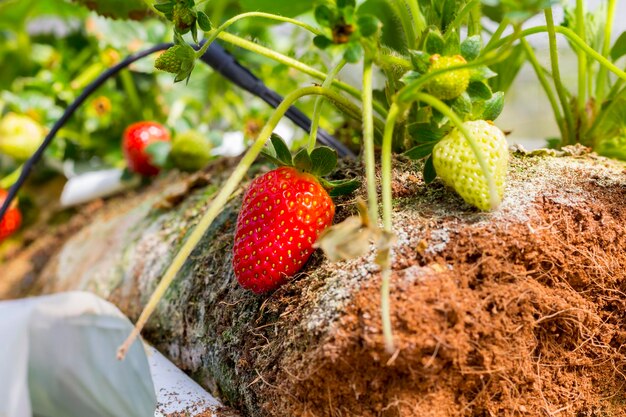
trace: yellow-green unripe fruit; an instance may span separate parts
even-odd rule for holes
[[[212,146],[210,141],[197,131],[190,130],[176,136],[172,144],[171,155],[172,160],[177,167],[183,170],[190,171],[195,171],[204,168],[212,158],[211,151]]]
[[[38,123],[30,117],[13,113],[9,113],[0,120],[0,152],[9,156],[19,161],[24,161],[30,157],[38,148],[44,139],[45,133],[44,128]]]
[[[470,79],[470,71],[467,69],[461,69],[446,72],[436,76],[428,82],[426,88],[429,93],[439,99],[444,100],[450,100],[455,98],[462,94],[468,87]],[[461,55],[447,56],[442,56],[435,54],[430,59],[431,64],[429,72],[448,68],[468,63]]]
[[[496,209],[503,198],[509,157],[508,146],[504,133],[493,124],[483,120],[464,122],[464,126],[472,136],[486,163],[488,172],[495,183],[496,195],[491,199],[489,186],[485,175],[471,146],[461,131],[456,127],[435,146],[432,154],[435,171],[445,184],[451,187],[468,203],[484,211],[488,211]]]

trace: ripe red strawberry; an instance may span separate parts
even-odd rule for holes
[[[234,246],[233,267],[239,283],[244,287],[258,293],[274,290],[301,269],[314,250],[313,245],[321,232],[332,224],[335,210],[335,205],[327,192],[313,175],[292,167],[284,166],[269,172],[254,180],[246,192],[238,219]]]
[[[11,235],[20,227],[22,219],[21,213],[15,201],[10,207],[0,222],[0,242],[2,241]],[[4,202],[7,195],[7,191],[0,189],[0,207]]]
[[[160,124],[155,122],[145,121],[141,121],[128,126],[124,133],[122,147],[127,164],[130,170],[144,176],[153,176],[158,174],[160,169],[151,163],[150,155],[146,151],[146,147],[152,143],[157,142],[170,142],[170,133]]]

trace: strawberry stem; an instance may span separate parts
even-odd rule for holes
[[[308,147],[308,152],[311,153],[315,147],[317,140],[317,134],[321,112],[324,102],[324,96],[318,96],[315,101],[313,113],[312,117],[312,121],[309,140]],[[321,87],[330,88],[334,79],[341,69],[343,68],[346,63],[345,59],[341,59],[337,65],[333,67],[326,77]]]
[[[222,32],[216,37],[223,41],[244,49],[251,51],[288,66],[319,80],[325,80],[327,76],[326,74],[305,64],[300,61],[277,52],[227,32]],[[336,79],[332,81],[332,85],[344,91],[357,99],[361,99],[361,93],[358,89]],[[387,117],[387,109],[380,103],[374,100],[373,104],[374,110],[382,117]]]
[[[372,60],[370,56],[366,56],[364,61],[363,68],[362,93],[363,134],[364,152],[366,175],[369,214],[371,222],[376,225],[378,221],[378,200],[376,182],[374,144],[374,128],[372,106],[373,95],[372,90]]]
[[[356,107],[353,103],[334,91],[323,87],[312,86],[298,89],[288,94],[274,112],[259,134],[256,140],[248,150],[213,200],[205,213],[187,240],[182,246],[172,261],[147,303],[139,317],[133,330],[118,350],[117,355],[118,359],[122,360],[156,308],[158,304],[193,250],[236,190],[239,184],[252,164],[261,152],[276,126],[293,103],[302,97],[309,95],[323,95],[327,97],[334,103],[339,103],[346,107]]]
[[[261,12],[247,12],[234,16],[223,23],[217,28],[207,32],[208,36],[207,40],[203,46],[196,53],[197,58],[200,58],[206,51],[214,40],[218,38],[218,36],[230,26],[240,20],[251,17],[258,17],[278,21],[289,23],[303,28],[316,35],[321,35],[322,33],[316,28],[298,20],[274,14]]]
[[[495,209],[499,204],[499,198],[496,185],[485,158],[473,135],[467,130],[459,116],[453,111],[443,102],[429,94],[423,93],[416,93],[414,98],[418,101],[421,101],[429,105],[437,110],[444,115],[448,117],[453,124],[460,130],[468,142],[479,164],[488,186],[490,198],[490,208]]]

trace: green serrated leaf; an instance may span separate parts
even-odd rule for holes
[[[363,48],[360,43],[356,42],[349,42],[343,56],[347,63],[356,63],[360,61],[364,53]]]
[[[378,33],[380,26],[381,28],[381,23],[379,19],[372,15],[367,14],[358,16],[357,22],[357,26],[359,27],[360,34],[364,37],[369,37]]]
[[[489,86],[483,82],[473,81],[469,85],[466,91],[471,99],[473,101],[477,99],[484,100],[489,100],[492,96],[492,92]]]
[[[470,70],[470,81],[482,81],[497,76],[497,73],[493,71],[487,66],[480,66]]]
[[[359,179],[346,179],[348,180],[330,181],[324,181],[323,186],[329,190],[329,194],[331,197],[335,197],[344,195],[348,195],[352,193],[361,186]]]
[[[437,176],[434,165],[433,161],[433,157],[432,154],[431,154],[426,161],[424,166],[423,173],[423,177],[426,184],[429,184],[435,180]]]
[[[413,68],[421,73],[425,73],[428,71],[430,64],[430,59],[431,55],[423,51],[409,50],[409,54],[411,58],[411,61]]]
[[[311,172],[312,170],[312,161],[310,155],[306,149],[302,149],[294,156],[293,162],[295,167],[304,171]]]
[[[149,155],[150,163],[158,167],[165,167],[168,161],[169,156],[172,145],[170,142],[159,141],[148,144],[145,149],[146,153]]]
[[[504,106],[504,92],[496,92],[489,100],[485,101],[484,108],[480,119],[494,121],[498,117],[502,111]]]
[[[612,60],[615,61],[625,55],[626,55],[626,31],[623,31],[614,43],[611,49],[610,54]]]
[[[458,32],[452,27],[446,34],[444,44],[443,55],[449,56],[456,55],[460,53],[460,38]]]
[[[401,82],[408,85],[409,84],[414,81],[420,78],[423,74],[419,72],[415,71],[409,71],[403,75],[400,79]]]
[[[321,49],[325,49],[333,44],[332,40],[323,35],[318,35],[313,38],[313,42],[315,46]]]
[[[311,152],[310,157],[312,164],[312,173],[317,176],[322,177],[328,175],[333,172],[337,164],[337,152],[333,149],[329,147],[323,146],[315,149]]]
[[[460,46],[460,53],[468,62],[474,60],[480,53],[481,48],[482,44],[481,38],[478,34],[465,39]]]
[[[441,34],[438,30],[431,28],[426,36],[425,43],[425,49],[427,53],[432,54],[442,54],[444,49],[445,42]]]
[[[197,13],[197,23],[201,30],[206,32],[211,30],[212,26],[212,25],[209,18],[205,13],[201,11]]]
[[[404,153],[405,156],[413,160],[419,160],[431,154],[434,146],[435,146],[436,142],[431,142],[427,143],[424,143],[416,146],[410,149]]]
[[[472,109],[472,103],[470,98],[467,92],[464,92],[452,101],[451,106],[452,110],[459,115],[461,119],[465,119],[465,117],[471,113]]]
[[[293,159],[289,147],[283,139],[277,133],[272,133],[268,147],[270,147],[274,150],[276,158],[280,161],[285,165],[289,165],[289,166],[293,164]]]

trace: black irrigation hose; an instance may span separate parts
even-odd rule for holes
[[[35,153],[25,163],[18,179],[10,188],[7,196],[0,210],[0,219],[1,221],[12,202],[34,167],[40,160],[43,154],[54,138],[56,134],[88,97],[110,78],[134,62],[155,52],[169,48],[172,43],[163,43],[129,56],[104,72],[85,88],[81,94],[68,106],[61,118],[57,120]],[[264,85],[264,83],[252,74],[218,44],[214,41],[203,56],[201,60],[212,67],[230,81],[262,99],[273,107],[277,107],[282,100],[281,96]],[[318,140],[323,144],[335,148],[340,156],[355,157],[352,152],[328,133],[319,128],[318,133]],[[311,120],[296,108],[292,106],[285,115],[305,131],[310,132]]]

